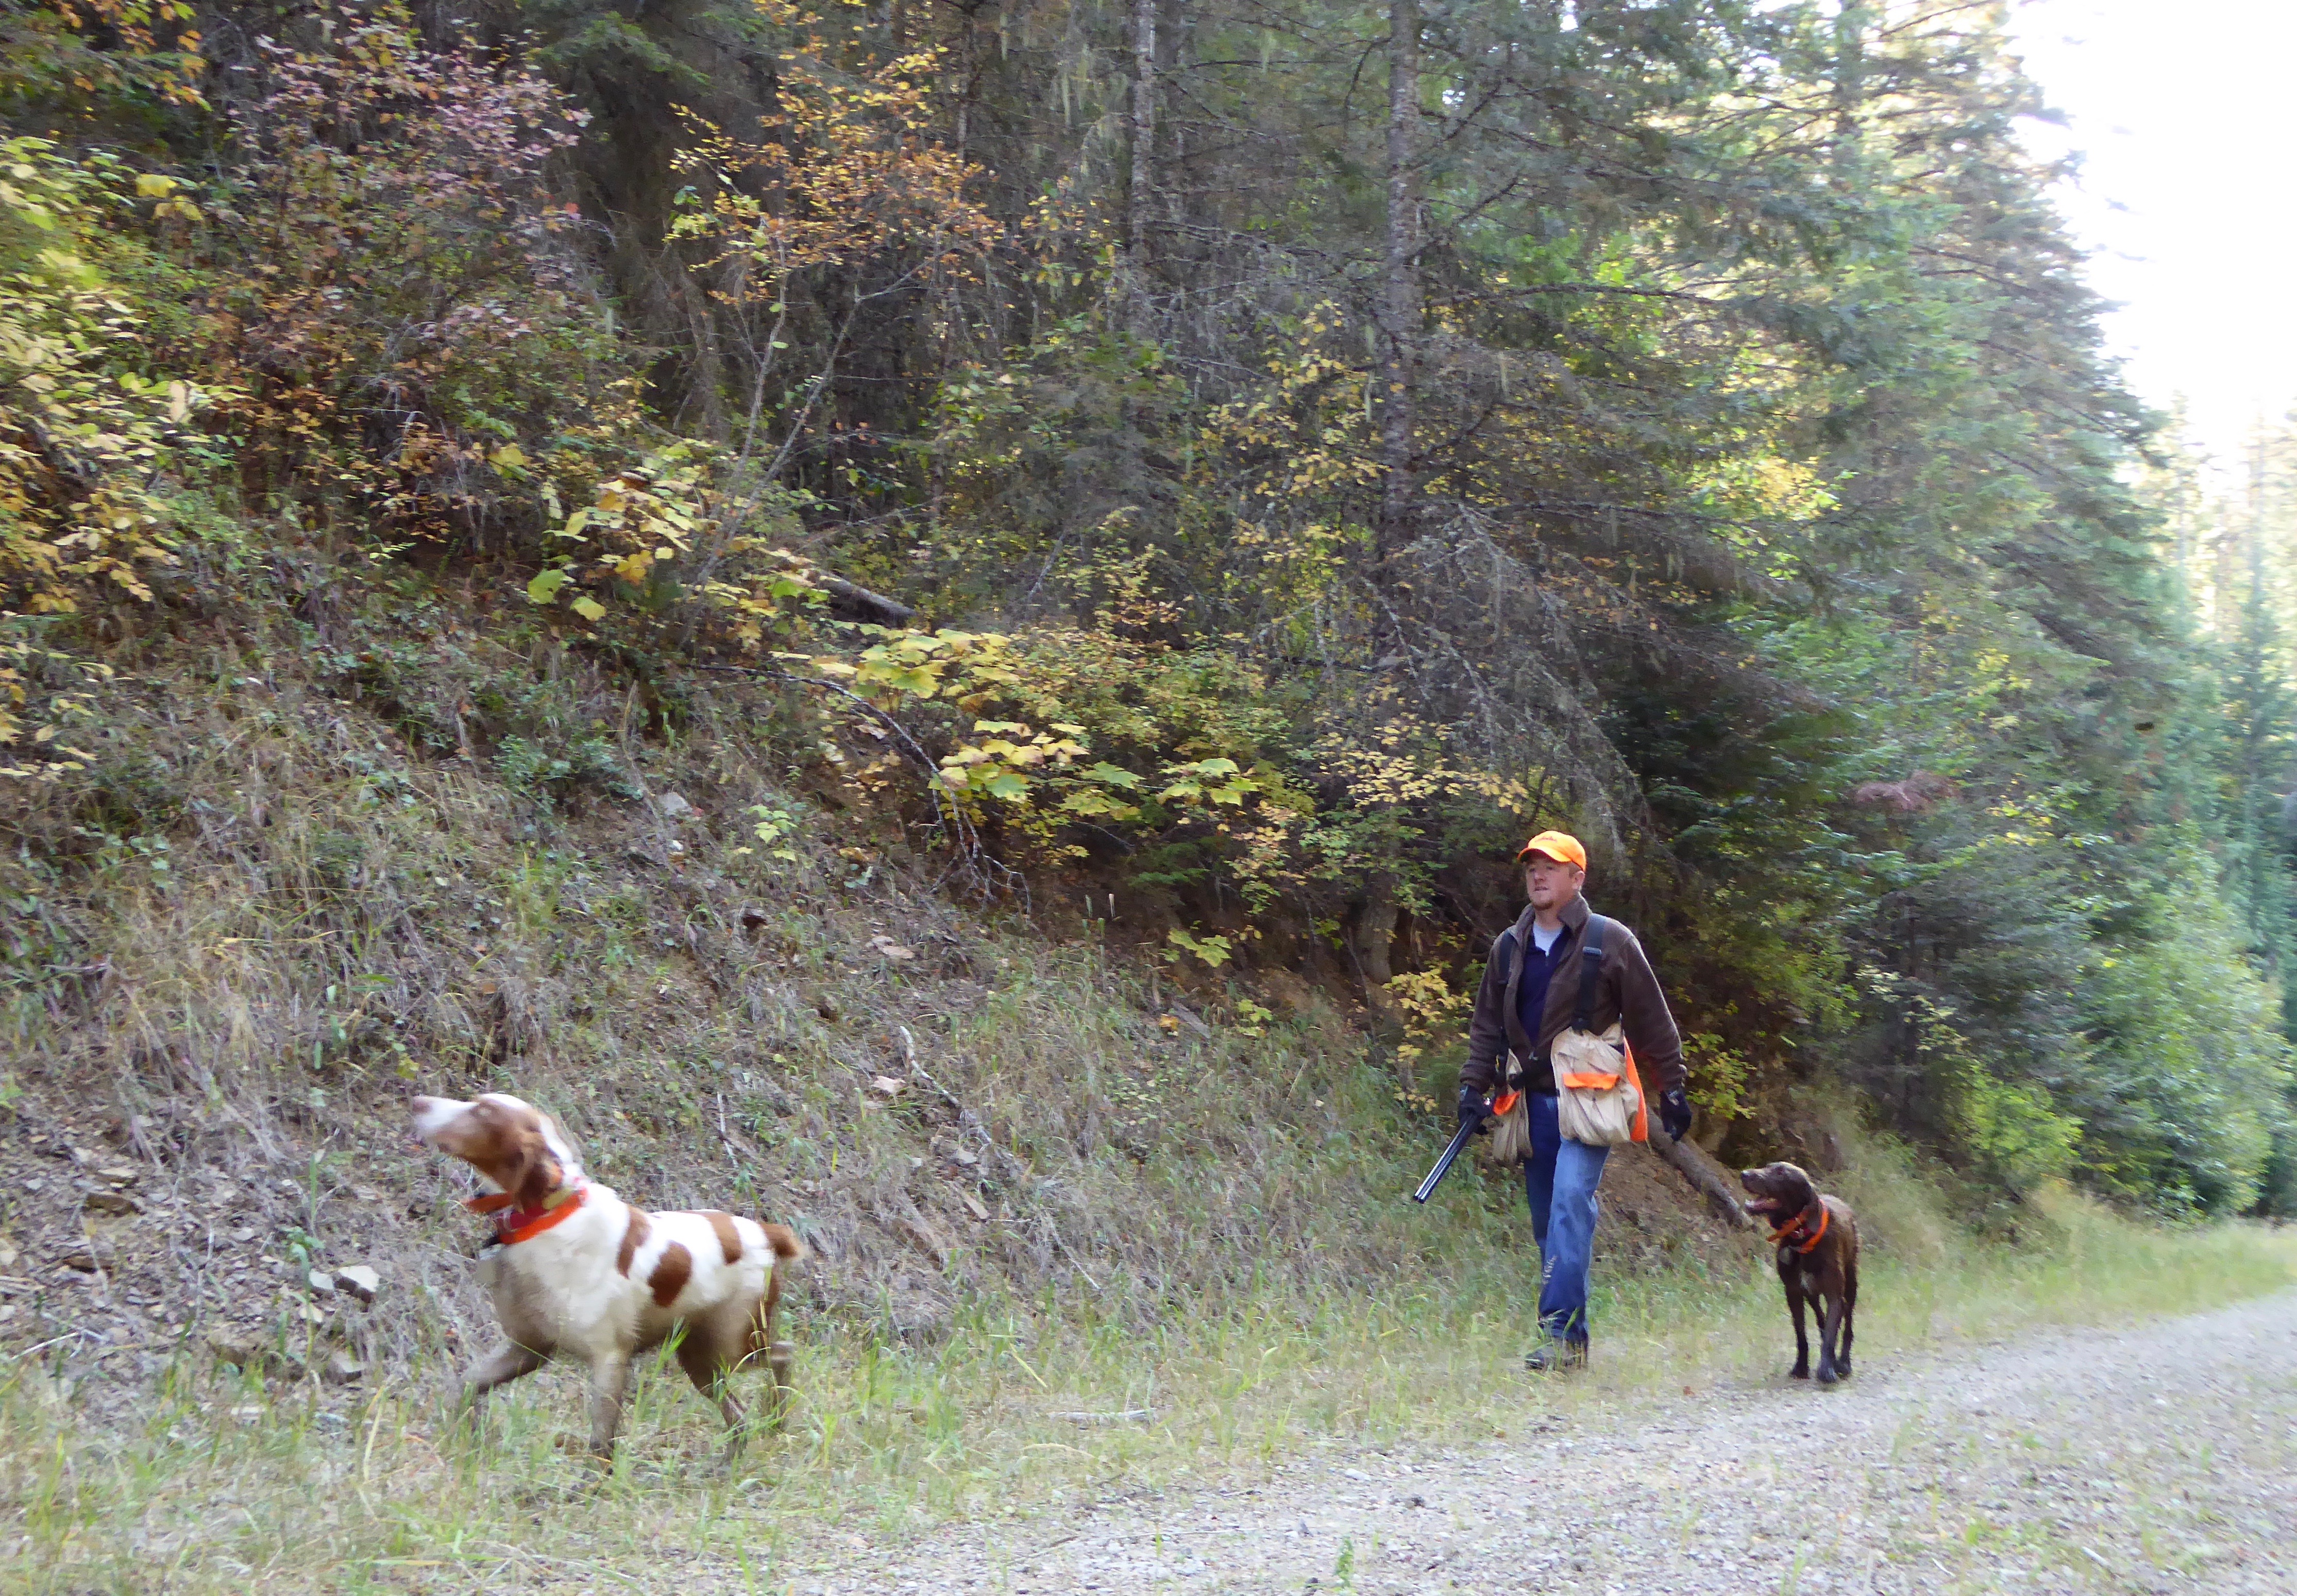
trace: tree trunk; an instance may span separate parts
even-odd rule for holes
[[[1835,119],[1833,158],[1839,175],[1848,178],[1854,175],[1858,163],[1859,111],[1865,96],[1865,59],[1864,34],[1868,21],[1867,6],[1854,0],[1843,0],[1835,21],[1836,62],[1832,89]]]
[[[1419,249],[1414,137],[1420,116],[1420,0],[1391,0],[1388,46],[1389,99],[1387,136],[1387,193],[1379,382],[1379,447],[1383,481],[1376,553],[1383,562],[1407,540],[1413,499],[1414,391],[1421,303],[1417,278]]]
[[[1382,1030],[1402,1032],[1395,1002],[1387,987],[1393,975],[1391,955],[1398,918],[1394,877],[1384,872],[1374,876],[1367,887],[1364,901],[1355,920],[1353,939],[1354,957],[1365,988],[1367,1007]]]
[[[1148,294],[1149,226],[1154,203],[1154,160],[1157,112],[1157,17],[1158,0],[1133,0],[1132,25],[1133,58],[1132,93],[1131,169],[1127,206],[1126,284],[1131,326],[1135,336],[1146,340],[1153,336],[1154,325]]]

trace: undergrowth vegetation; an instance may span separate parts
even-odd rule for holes
[[[1074,1293],[1060,1308],[989,1293],[973,1301],[931,1350],[836,1339],[808,1348],[798,1377],[807,1396],[787,1435],[757,1439],[729,1470],[705,1413],[665,1358],[640,1375],[621,1460],[603,1483],[563,1444],[580,1398],[577,1376],[543,1374],[498,1407],[483,1439],[455,1427],[435,1385],[410,1380],[343,1401],[176,1359],[129,1425],[91,1434],[62,1357],[18,1359],[0,1386],[0,1411],[22,1444],[0,1467],[24,1533],[6,1559],[12,1582],[30,1592],[144,1584],[177,1591],[454,1587],[488,1575],[535,1589],[588,1589],[671,1559],[691,1590],[780,1590],[828,1557],[901,1540],[936,1522],[1165,1487],[1248,1482],[1330,1447],[1467,1446],[1561,1425],[1610,1425],[1648,1403],[1778,1383],[1790,1353],[1774,1281],[1751,1244],[1699,1269],[1598,1273],[1604,1354],[1590,1381],[1526,1392],[1520,1372],[1524,1260],[1494,1196],[1461,1186],[1445,1201],[1440,1238],[1411,1278],[1333,1266],[1309,1275],[1274,1263],[1230,1288],[1138,1318],[1124,1282]],[[2060,1190],[2040,1195],[2018,1240],[1973,1241],[1900,1153],[1857,1147],[1843,1179],[1869,1222],[1858,1354],[1869,1372],[1930,1350],[1951,1355],[2004,1335],[2206,1306],[2297,1280],[2297,1251],[2284,1234],[2245,1227],[2165,1235]],[[1348,1159],[1348,1171],[1400,1185],[1413,1167],[1401,1149],[1369,1148]]]
[[[86,855],[122,866],[251,819],[265,726],[171,750],[112,720],[107,695],[235,697],[254,657],[293,651],[316,690],[357,708],[283,883],[362,898],[387,793],[356,769],[376,722],[422,758],[487,769],[463,801],[565,817],[639,800],[638,753],[696,736],[700,703],[751,719],[712,734],[872,817],[872,842],[930,853],[959,897],[1082,917],[1206,983],[1291,973],[1364,1008],[1411,1102],[1442,1095],[1435,1032],[1511,908],[1507,844],[1550,823],[1587,836],[1600,902],[1647,926],[1696,1048],[1706,1138],[1749,1156],[1775,1143],[1785,1092],[1824,1074],[1859,1088],[1898,1130],[2008,1194],[2067,1177],[2173,1213],[2281,1210],[2293,1199],[2289,1070],[2275,989],[2288,915],[2286,851],[2252,823],[2288,735],[2251,632],[2199,637],[2128,481],[2148,424],[2110,383],[2066,245],[2012,129],[2036,103],[1984,15],[1922,3],[1844,21],[1816,6],[1340,11],[1295,19],[1009,7],[1000,22],[760,2],[634,21],[593,8],[317,4],[251,20],[234,5],[37,4],[7,34],[0,215],[0,735],[9,807],[9,982],[51,1024],[110,1024],[86,975],[111,956],[54,872]],[[339,995],[280,1017],[255,979],[257,1030],[390,1027],[417,1057],[472,1029],[357,956],[362,930],[296,978]],[[187,965],[137,1018],[137,1050],[199,1057],[210,1034]],[[801,812],[760,792],[747,876],[783,860]]]

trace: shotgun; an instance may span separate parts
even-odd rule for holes
[[[1412,1195],[1414,1203],[1424,1204],[1428,1199],[1470,1139],[1488,1119],[1503,1115],[1511,1110],[1520,1094],[1511,1090],[1486,1103],[1483,1115],[1476,1118],[1463,1121],[1435,1165]]]

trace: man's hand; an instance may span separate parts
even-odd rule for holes
[[[1489,1106],[1486,1098],[1471,1086],[1462,1086],[1460,1090],[1457,1104],[1457,1116],[1461,1123],[1483,1121],[1488,1115]],[[1477,1133],[1483,1134],[1483,1127],[1479,1123]]]
[[[1692,1122],[1692,1109],[1682,1090],[1673,1090],[1663,1093],[1659,1100],[1659,1115],[1662,1128],[1671,1140],[1680,1140],[1687,1132]]]

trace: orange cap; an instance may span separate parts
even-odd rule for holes
[[[1569,835],[1552,830],[1543,832],[1530,839],[1519,851],[1516,858],[1519,864],[1527,855],[1536,852],[1560,861],[1572,864],[1584,871],[1586,868],[1586,853],[1579,841]]]

